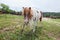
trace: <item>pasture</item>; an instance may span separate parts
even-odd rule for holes
[[[6,14],[0,14],[0,40],[60,40],[60,19],[55,19],[47,18],[43,18],[42,22],[38,21],[38,23],[37,28],[35,33],[34,34],[28,26],[25,27],[23,33],[21,33],[23,22],[23,16],[16,15]]]

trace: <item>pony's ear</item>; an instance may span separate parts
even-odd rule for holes
[[[31,7],[28,8],[31,9]]]
[[[25,8],[23,7],[22,7],[23,9]]]
[[[29,7],[29,11],[30,17],[31,19],[33,15],[33,11],[31,9],[33,8]]]
[[[21,8],[23,8],[22,13],[23,16],[24,14],[24,7]]]

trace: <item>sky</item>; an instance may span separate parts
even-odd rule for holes
[[[21,7],[32,7],[45,12],[60,12],[60,0],[0,0],[0,4],[3,3],[9,6],[11,10],[12,9],[18,11],[19,11],[23,8]]]

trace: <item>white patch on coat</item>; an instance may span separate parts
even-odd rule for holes
[[[33,17],[31,18],[29,22],[32,29],[33,29],[33,33],[34,32],[37,25],[37,21],[40,19],[41,15],[40,11],[35,9],[31,8]]]

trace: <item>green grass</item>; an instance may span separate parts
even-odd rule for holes
[[[0,30],[1,28],[13,26],[12,27],[14,26],[21,22],[22,19],[21,19],[21,16],[11,15],[11,14],[2,14],[2,15],[0,15]],[[22,18],[24,18],[22,17]]]
[[[0,14],[0,40],[56,40],[56,38],[60,37],[60,25],[56,25],[56,23],[52,22],[48,21],[50,20],[46,21],[45,20],[40,23],[41,22],[38,22],[38,26],[35,33],[34,34],[28,26],[24,28],[23,34],[22,32],[21,34],[23,22],[23,17],[21,16],[8,14]],[[57,21],[58,19],[51,19],[51,21],[53,21],[60,22],[60,21]],[[60,20],[60,19],[59,19],[59,20]]]
[[[60,19],[52,19],[55,21],[60,22]]]

